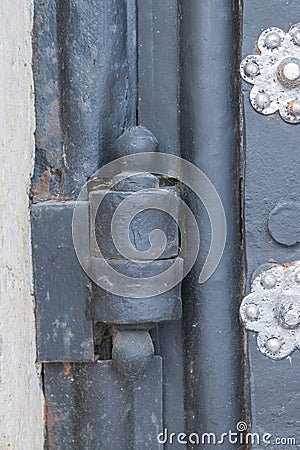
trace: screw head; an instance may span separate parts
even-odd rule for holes
[[[300,30],[298,30],[294,32],[293,35],[293,40],[295,44],[299,46],[300,44]]]
[[[266,349],[270,352],[273,353],[277,353],[280,349],[282,346],[282,345],[279,339],[275,337],[271,337],[273,338],[268,339],[265,345]]]
[[[300,283],[300,270],[298,270],[295,274],[295,281],[296,283]]]
[[[299,64],[298,64],[295,62],[290,62],[286,64],[283,69],[283,74],[286,79],[290,81],[294,81],[299,78],[300,74],[300,69]]]
[[[270,98],[269,94],[268,94],[264,92],[259,92],[255,97],[255,102],[258,107],[263,110],[263,109],[267,108],[270,104]]]
[[[245,65],[244,69],[245,73],[250,77],[254,77],[258,75],[259,71],[259,66],[256,62],[252,61],[250,61]]]
[[[277,284],[277,280],[276,276],[272,273],[263,273],[261,277],[261,282],[262,286],[266,289],[272,289]]]
[[[278,48],[281,43],[281,39],[280,35],[276,32],[271,32],[269,33],[268,33],[265,39],[265,44],[269,49],[273,49]]]

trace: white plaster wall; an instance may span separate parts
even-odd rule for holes
[[[32,292],[32,276],[30,230],[28,202],[28,192],[33,162],[34,140],[34,122],[33,89],[31,57],[32,2],[28,0],[0,0],[0,184],[1,188],[0,197],[0,450],[9,449],[39,450],[43,448],[43,400],[37,368],[35,363],[36,355],[35,340],[34,307]]]

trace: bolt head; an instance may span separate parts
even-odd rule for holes
[[[290,62],[284,66],[283,70],[283,74],[285,78],[289,81],[294,81],[298,79],[300,75],[300,65],[295,62]]]
[[[273,338],[268,339],[265,346],[268,351],[272,353],[277,353],[280,349],[282,346],[282,345],[279,339],[275,337],[271,337]]]
[[[268,33],[265,39],[265,45],[270,49],[274,49],[280,46],[281,42],[281,38],[280,35],[276,32],[271,32],[269,33]]]
[[[298,30],[294,32],[293,35],[293,40],[296,45],[300,46],[300,30]]]
[[[261,278],[261,282],[262,286],[266,289],[271,289],[275,287],[277,283],[277,279],[275,275],[272,273],[267,273],[269,272],[262,274]]]
[[[300,283],[300,270],[298,270],[295,274],[295,281],[296,283]]]
[[[270,104],[270,98],[269,94],[268,94],[264,92],[259,92],[255,97],[255,102],[258,107],[263,110],[263,109],[267,108]]]
[[[252,61],[250,61],[245,65],[244,70],[247,76],[252,77],[254,77],[258,75],[259,71],[259,66],[256,62]]]
[[[247,318],[250,320],[254,320],[258,318],[259,316],[259,309],[255,304],[251,304],[247,306],[245,311],[246,313]]]

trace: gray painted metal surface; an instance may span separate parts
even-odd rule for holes
[[[243,84],[245,121],[244,126],[246,159],[245,182],[245,247],[247,258],[247,294],[253,272],[260,266],[272,260],[282,264],[299,259],[299,243],[292,246],[283,245],[273,240],[268,231],[268,222],[269,214],[278,203],[289,201],[296,201],[300,193],[299,160],[299,142],[300,130],[298,125],[293,126],[284,122],[277,116],[264,117],[254,112],[248,99],[249,87]],[[280,361],[272,361],[260,354],[257,348],[255,335],[249,334],[249,380],[251,391],[251,406],[249,410],[253,431],[271,433],[274,437],[296,436],[299,446],[300,438],[299,418],[300,414],[300,359],[299,352],[294,352],[291,358]],[[257,0],[245,0],[244,4],[243,21],[243,41],[242,58],[254,52],[255,43],[262,30],[274,25],[287,30],[300,16],[300,6],[298,1],[268,0],[264,3]],[[288,226],[283,218],[281,227]],[[274,444],[268,448],[278,448]],[[293,234],[294,226],[290,226]],[[260,448],[254,445],[254,449]]]
[[[238,145],[242,138],[246,155],[245,178],[245,244],[247,268],[246,294],[253,274],[258,266],[272,260],[282,263],[299,259],[298,231],[293,222],[291,228],[294,239],[287,241],[286,234],[279,231],[281,219],[275,209],[282,204],[293,204],[299,195],[299,129],[282,121],[276,116],[264,117],[254,112],[248,100],[249,88],[243,85],[245,119],[240,130],[238,55],[240,42],[240,5],[238,0],[222,0],[179,2],[172,0],[139,2],[136,10],[134,1],[53,2],[37,0],[35,14],[35,72],[37,128],[36,134],[37,150],[32,190],[33,202],[56,200],[32,205],[33,236],[38,312],[42,312],[48,288],[56,292],[53,317],[58,314],[59,301],[78,305],[78,310],[68,310],[68,322],[72,323],[72,313],[82,328],[72,331],[75,337],[68,352],[64,346],[63,331],[59,328],[59,339],[49,351],[46,338],[51,322],[41,317],[40,358],[49,361],[91,361],[73,364],[58,362],[44,364],[44,378],[47,403],[48,448],[70,448],[71,443],[80,448],[160,448],[153,438],[159,428],[167,427],[170,432],[226,432],[246,417],[252,425],[252,431],[272,433],[274,437],[299,435],[299,354],[295,351],[290,360],[270,361],[258,352],[254,336],[249,336],[249,359],[242,360],[242,336],[239,326],[238,309],[243,290],[242,232],[239,188],[243,182],[244,161]],[[198,276],[210,244],[210,224],[204,208],[190,191],[184,189],[184,196],[198,219],[201,232],[201,253],[194,269],[186,279],[182,291],[184,319],[160,325],[151,331],[156,356],[152,368],[141,381],[128,382],[116,372],[111,363],[111,330],[105,324],[93,324],[91,312],[102,317],[103,312],[84,307],[99,293],[95,287],[85,289],[90,284],[75,264],[69,242],[71,201],[82,186],[100,165],[121,155],[112,145],[129,125],[142,124],[157,136],[160,151],[181,155],[201,168],[217,187],[225,207],[229,233],[222,261],[214,276],[204,285],[199,285]],[[254,53],[254,41],[264,29],[274,25],[286,30],[294,23],[300,8],[296,0],[244,0],[242,57]],[[70,289],[56,259],[60,253],[64,271],[72,273],[74,290]],[[241,391],[244,363],[250,363],[245,372],[245,396]],[[53,280],[46,280],[47,268],[56,266]],[[166,445],[165,449],[183,448],[180,444]],[[78,345],[87,339],[89,344],[83,351]],[[66,218],[58,221],[60,207]],[[223,444],[221,448],[238,448],[232,444]],[[151,410],[157,419],[149,423]],[[65,223],[64,234],[56,233]],[[111,422],[113,433],[106,431]],[[251,404],[247,396],[250,384]],[[49,251],[53,258],[43,255]]]
[[[183,286],[183,298],[185,329],[185,363],[186,397],[185,409],[188,431],[214,432],[220,435],[230,429],[236,429],[236,425],[242,418],[241,381],[242,377],[241,340],[238,315],[242,269],[240,244],[239,175],[239,87],[237,57],[239,50],[239,2],[226,0],[213,0],[208,2],[193,0],[189,2],[182,2],[182,38],[181,61],[182,66],[181,95],[181,133],[182,155],[202,169],[213,182],[219,193],[225,209],[228,228],[227,240],[221,263],[212,277],[204,285],[199,285],[194,273],[199,270],[210,244],[210,225],[204,209],[189,191],[185,196],[194,210],[199,221],[201,237],[201,249],[199,258],[194,269],[186,279]],[[239,445],[223,443],[222,448],[231,450]],[[207,443],[203,449],[211,447]]]

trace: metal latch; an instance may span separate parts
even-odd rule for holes
[[[263,270],[254,280],[251,287],[251,293],[243,299],[240,309],[240,316],[243,323],[247,330],[257,332],[257,344],[260,351],[269,358],[276,360],[284,358],[291,354],[296,349],[300,349],[300,261],[283,265],[273,264],[271,268],[267,270]]]
[[[300,23],[296,23],[287,33],[276,27],[272,27],[267,29],[262,32],[258,40],[257,46],[258,54],[252,55],[248,55],[241,63],[240,70],[242,78],[247,82],[254,85],[250,93],[250,100],[251,104],[256,111],[262,114],[267,115],[273,114],[278,110],[282,119],[289,123],[295,124],[300,122]]]

